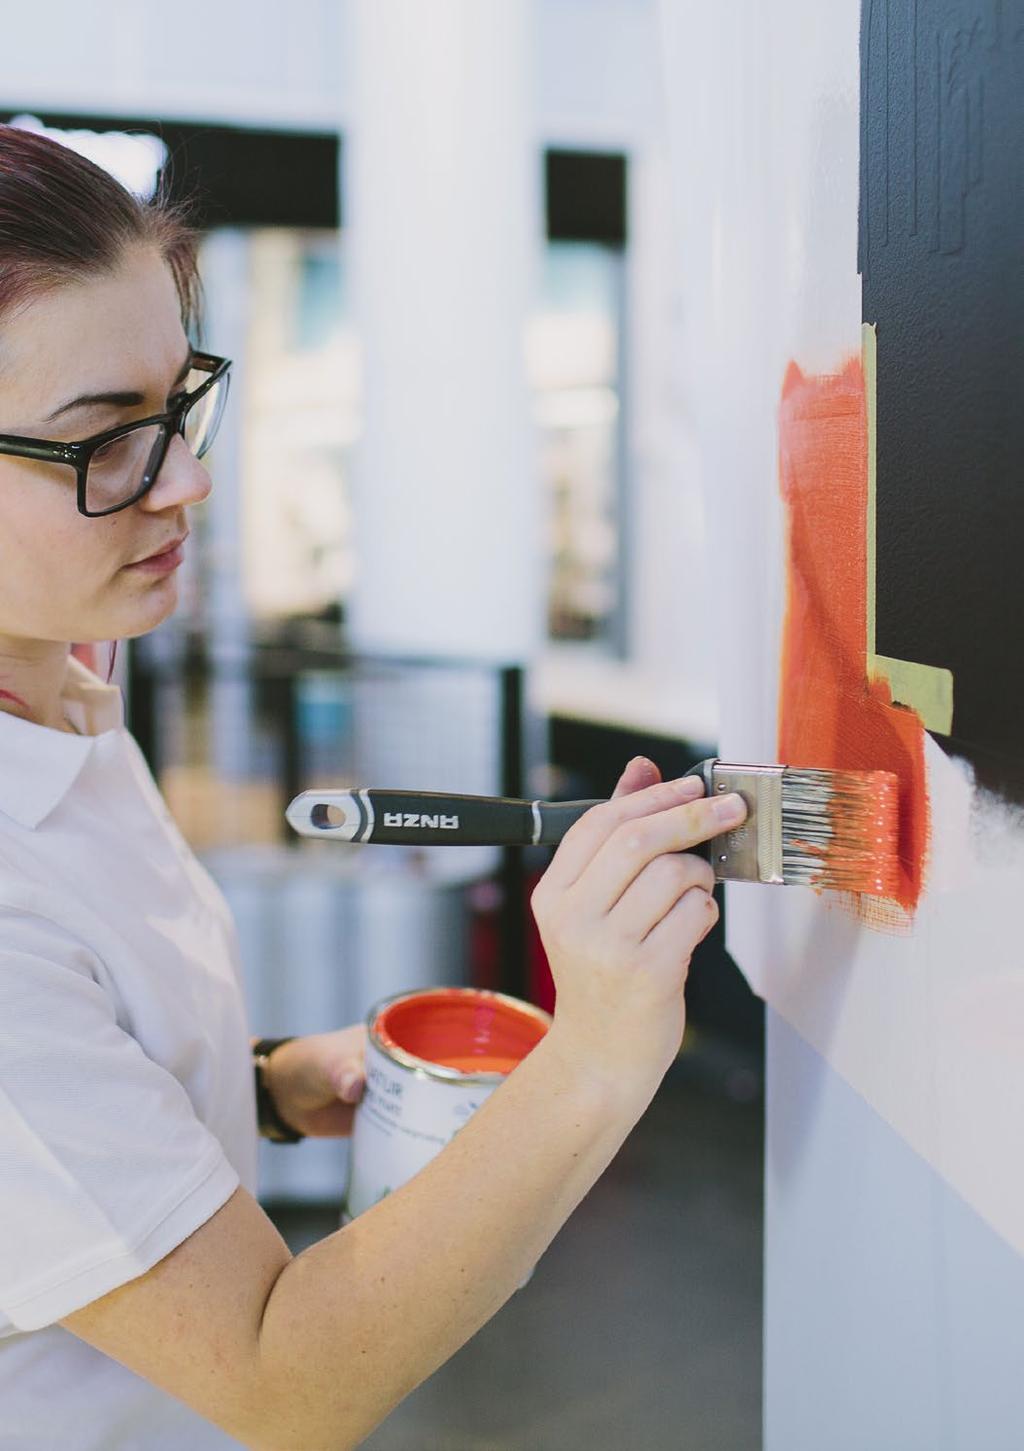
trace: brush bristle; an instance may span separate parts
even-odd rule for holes
[[[885,771],[859,772],[791,768],[784,771],[782,787],[783,875],[786,883],[865,893],[882,897],[896,897],[899,878],[898,855],[898,777]]]

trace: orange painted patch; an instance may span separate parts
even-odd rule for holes
[[[911,910],[919,899],[927,850],[929,818],[924,761],[924,731],[916,712],[893,704],[887,682],[868,682],[866,661],[867,513],[867,432],[864,381],[859,359],[852,359],[837,376],[808,377],[792,362],[786,372],[779,415],[781,492],[787,507],[787,606],[783,639],[778,759],[791,766],[893,772],[899,779],[899,878],[897,901]]]

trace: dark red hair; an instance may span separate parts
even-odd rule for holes
[[[201,296],[197,265],[198,232],[188,222],[185,207],[170,201],[163,179],[152,203],[137,198],[111,174],[71,148],[37,133],[0,123],[0,330],[7,313],[62,284],[115,269],[129,246],[153,246],[169,266],[176,284],[185,331],[195,340]],[[107,680],[112,674],[117,642],[113,642]]]
[[[130,245],[152,245],[171,268],[179,295],[184,325],[191,334],[198,321],[200,292],[196,261],[198,234],[188,222],[185,207],[170,200],[163,180],[154,201],[148,203],[136,197],[107,171],[70,148],[43,135],[7,125],[0,125],[0,321],[9,310],[63,283],[114,269]]]

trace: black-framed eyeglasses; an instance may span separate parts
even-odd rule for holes
[[[90,517],[100,517],[127,507],[144,496],[155,483],[172,438],[179,433],[196,458],[202,458],[214,441],[224,410],[229,387],[231,360],[201,352],[193,352],[188,376],[169,411],[108,430],[78,442],[62,442],[0,434],[0,454],[35,459],[70,466],[77,474],[77,504],[79,512]]]

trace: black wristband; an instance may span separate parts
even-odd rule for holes
[[[254,1044],[252,1049],[257,1110],[257,1119],[259,1134],[271,1141],[281,1143],[295,1143],[306,1137],[284,1122],[279,1113],[263,1074],[263,1069],[272,1052],[283,1044],[292,1041],[292,1037],[274,1039],[260,1039]]]

